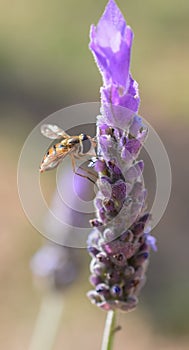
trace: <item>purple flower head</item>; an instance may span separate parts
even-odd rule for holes
[[[133,33],[131,29],[127,24],[122,14],[114,1],[115,0],[109,0],[104,13],[96,27],[92,24],[90,35],[91,40],[90,44],[90,48],[96,60],[98,66],[103,78],[104,87],[101,89],[102,101],[104,103],[111,103],[114,105],[119,105],[127,108],[135,112],[138,110],[139,102],[138,87],[136,82],[132,78],[130,72],[130,60],[133,37]]]
[[[144,162],[137,159],[147,136],[147,129],[142,120],[137,114],[139,103],[137,82],[132,79],[130,72],[130,61],[133,33],[131,29],[126,23],[123,16],[114,1],[110,0],[97,26],[92,25],[90,36],[90,47],[103,78],[103,86],[101,90],[101,114],[97,118],[97,139],[98,157],[92,161],[98,174],[97,184],[98,188],[94,204],[96,208],[96,218],[90,221],[93,229],[88,239],[88,251],[92,257],[90,281],[95,290],[89,292],[88,296],[91,302],[106,311],[117,309],[128,311],[134,308],[138,301],[138,294],[145,281],[145,274],[149,256],[150,248],[156,250],[155,238],[149,234],[149,227],[150,214],[145,212],[147,191],[144,184],[143,177]]]

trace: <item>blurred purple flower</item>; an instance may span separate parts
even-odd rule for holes
[[[90,268],[91,272],[90,280],[95,289],[88,293],[89,300],[104,310],[119,309],[127,311],[134,309],[138,301],[137,296],[145,281],[145,273],[148,261],[150,248],[156,249],[155,240],[150,234],[149,225],[150,215],[146,212],[146,198],[147,194],[142,175],[144,165],[143,161],[137,159],[147,135],[147,129],[142,120],[137,114],[139,103],[137,84],[130,76],[130,58],[133,35],[132,30],[127,26],[123,16],[114,1],[110,0],[96,28],[92,25],[90,47],[102,75],[104,85],[101,89],[101,115],[97,117],[97,130],[98,158],[92,161],[99,177],[97,183],[99,190],[96,195],[95,204],[97,217],[91,221],[93,229],[88,239],[88,249],[92,259]]]
[[[53,243],[47,243],[40,249],[35,253],[30,262],[30,266],[32,271],[34,275],[44,281],[46,286],[47,285],[51,288],[58,290],[65,288],[68,285],[74,282],[78,274],[78,268],[72,249],[67,248],[57,245]]]
[[[30,266],[33,274],[41,284],[39,285],[44,285],[48,288],[59,290],[63,290],[68,285],[72,284],[78,276],[81,267],[79,253],[77,249],[68,247],[72,246],[79,238],[79,244],[82,238],[83,228],[89,227],[89,222],[90,214],[80,211],[80,198],[85,198],[86,200],[92,195],[91,190],[91,185],[88,180],[73,174],[72,170],[66,170],[65,168],[63,174],[58,181],[58,188],[54,194],[50,208],[44,220],[44,225],[49,235],[54,241],[58,240],[62,245],[51,242],[47,243],[35,253],[30,262]],[[81,229],[75,232],[76,227]]]

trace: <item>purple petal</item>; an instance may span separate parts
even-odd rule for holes
[[[137,116],[134,116],[132,124],[130,127],[130,134],[135,137],[137,137],[138,134],[140,130],[143,126],[142,118],[136,115]]]
[[[157,251],[157,249],[156,238],[153,236],[149,234],[148,233],[146,238],[147,242],[151,248],[155,251]]]
[[[112,85],[112,88],[101,88],[102,103],[101,112],[103,116],[103,120],[107,122],[108,124],[121,129],[126,130],[129,126],[131,123],[133,118],[134,112],[131,108],[127,108],[126,106],[121,106],[119,103],[120,99],[116,97],[117,95],[117,89],[116,91]]]
[[[125,89],[121,87],[114,84],[115,85],[107,86],[101,89],[102,103],[105,104],[114,104],[112,105],[124,107],[131,111],[136,112],[137,112],[139,107],[140,101],[140,97],[139,99],[137,84],[135,84],[136,86],[132,88],[132,93],[129,92]]]
[[[118,180],[112,187],[112,196],[118,200],[123,200],[125,198],[126,194],[126,185],[124,181],[120,180]]]
[[[116,4],[114,0],[109,0],[109,1],[106,7],[103,16],[99,22],[100,24],[101,20],[105,20],[112,23],[116,29],[122,33],[123,35],[126,26],[126,22],[120,10]]]
[[[113,0],[110,0],[106,7],[105,11],[103,15],[99,21],[96,27],[93,25],[91,26],[90,37],[90,48],[94,56],[103,78],[105,86],[111,84],[115,84],[124,87],[125,91],[127,91],[129,87],[129,77],[130,59],[131,49],[133,37],[133,33],[130,27],[126,25],[126,22],[124,18],[116,4]]]

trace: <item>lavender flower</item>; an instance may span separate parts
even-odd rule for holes
[[[145,281],[145,274],[148,261],[150,248],[156,249],[155,240],[150,234],[149,224],[150,215],[146,210],[146,197],[147,193],[143,180],[142,174],[144,166],[143,161],[137,159],[147,135],[147,129],[142,120],[137,114],[139,103],[138,85],[132,78],[130,72],[130,59],[133,36],[131,28],[127,26],[123,16],[114,1],[110,0],[97,26],[92,25],[90,37],[91,38],[90,47],[103,78],[103,86],[101,90],[101,115],[97,117],[97,128],[98,156],[94,163],[95,169],[99,175],[97,183],[99,190],[96,196],[95,203],[97,217],[91,221],[93,229],[88,239],[88,249],[92,259],[90,268],[91,272],[90,282],[95,289],[87,293],[91,301],[104,310],[120,309],[124,311],[128,311],[136,307],[138,294]]]
[[[55,244],[56,243],[46,243],[42,248],[38,250],[32,258],[30,264],[34,276],[38,277],[40,284],[54,290],[62,290],[66,287],[74,282],[77,277],[78,273],[78,268],[76,260],[76,256],[72,248],[63,247]]]
[[[81,267],[80,255],[77,249],[69,247],[69,243],[72,243],[76,236],[74,231],[74,227],[80,227],[81,222],[84,228],[87,222],[88,215],[73,209],[76,201],[76,195],[82,194],[86,196],[89,192],[89,182],[85,179],[79,176],[75,176],[73,184],[70,180],[73,175],[70,169],[65,169],[63,175],[58,180],[58,190],[56,190],[53,196],[51,204],[51,211],[49,211],[44,219],[44,225],[47,232],[52,232],[52,238],[62,237],[62,245],[59,245],[50,241],[46,243],[35,253],[30,262],[30,266],[34,276],[37,277],[37,281],[40,286],[44,286],[50,289],[58,291],[63,291],[68,286],[74,283],[80,273]],[[65,203],[69,197],[70,199],[70,206]]]

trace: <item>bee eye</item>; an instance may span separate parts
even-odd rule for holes
[[[81,134],[82,140],[83,141],[88,140],[88,136],[85,134]]]

